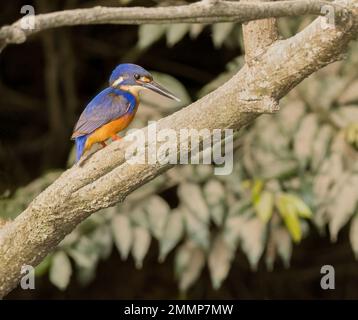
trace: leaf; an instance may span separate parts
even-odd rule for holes
[[[331,74],[327,77],[321,78],[321,88],[319,94],[320,98],[316,103],[320,109],[328,110],[333,104],[346,86],[349,79],[337,75],[339,71],[335,74]],[[324,94],[320,94],[321,92]]]
[[[141,269],[143,265],[143,262],[144,258],[148,251],[150,245],[151,239],[151,237],[147,229],[137,226],[139,227],[134,227],[133,232],[133,239],[132,254],[135,261],[136,268]]]
[[[78,230],[79,229],[76,229],[67,235],[65,237],[59,244],[59,246],[63,249],[69,248],[76,243],[79,239],[81,234]]]
[[[203,196],[202,192],[198,186],[198,185],[191,183],[180,183],[178,190],[178,195],[180,199],[191,212],[201,221],[205,223],[209,222],[210,215],[208,207]]]
[[[186,180],[188,179],[189,180],[194,174],[194,166],[189,164],[185,165],[184,164],[182,165],[177,167],[173,170],[168,171],[171,173],[175,170],[179,172],[177,173],[183,178]]]
[[[358,102],[358,80],[356,80],[352,82],[348,87],[340,96],[338,100],[339,105],[351,103]]]
[[[84,234],[88,235],[93,232],[96,228],[104,223],[103,216],[97,213],[91,216],[87,219],[80,223],[77,229],[80,234]]]
[[[213,167],[210,163],[209,165],[202,164],[200,165],[194,166],[194,176],[190,178],[195,182],[199,183],[203,182],[207,180],[211,177],[213,176]]]
[[[275,159],[275,160],[271,162],[267,162],[262,169],[260,176],[264,179],[268,180],[273,179],[286,179],[295,175],[296,175],[298,167],[297,161],[291,160],[281,160]]]
[[[144,209],[147,211],[150,229],[155,238],[159,240],[163,233],[164,229],[170,210],[170,208],[166,201],[160,197],[155,195],[150,197]]]
[[[322,85],[319,78],[317,74],[313,74],[310,78],[305,81],[303,81],[301,85],[297,87],[297,91],[300,93],[297,95],[304,97],[305,101],[305,103],[309,106],[316,106],[317,104],[317,93],[320,92]]]
[[[345,140],[346,140],[348,144],[352,145],[354,148],[358,149],[358,122],[354,122],[356,123],[352,123],[345,128],[344,130],[345,136]]]
[[[187,265],[189,265],[191,257],[191,253],[192,249],[195,245],[190,239],[183,244],[180,246],[176,252],[175,263],[175,272],[178,276],[179,275],[184,272],[187,267]]]
[[[200,275],[205,263],[205,257],[203,251],[192,242],[188,241],[177,250],[177,254],[175,260],[175,265],[176,273],[179,279],[179,289],[183,292],[187,291],[190,286],[195,282]]]
[[[163,235],[160,240],[160,251],[159,260],[163,262],[167,255],[177,244],[180,240],[183,235],[184,230],[183,213],[178,209],[174,209],[169,216],[168,220],[165,227]]]
[[[302,234],[302,238],[306,238],[309,234],[310,228],[309,222],[308,224],[307,220],[300,219],[300,222]]]
[[[294,242],[298,243],[300,242],[302,238],[302,234],[300,222],[296,214],[294,214],[291,210],[290,212],[284,215],[283,219],[291,235]]]
[[[96,276],[96,266],[92,266],[86,267],[76,266],[76,276],[77,280],[82,286],[86,286],[91,282],[93,281]]]
[[[82,268],[95,268],[99,259],[99,253],[94,243],[86,236],[82,236],[74,247],[68,250],[68,254],[72,257],[76,264],[78,266]]]
[[[357,215],[356,213],[351,222],[349,236],[350,242],[356,259],[358,259],[358,213]]]
[[[358,202],[358,175],[348,176],[348,179],[343,179],[342,183],[337,187],[338,191],[335,196],[332,204],[328,208],[328,214],[330,218],[329,224],[329,228],[331,236],[331,241],[336,241],[338,232],[348,221],[353,214]]]
[[[177,43],[184,37],[189,30],[190,28],[190,24],[181,23],[179,24],[170,24],[168,29],[167,30],[166,34],[167,44],[170,47],[174,46]]]
[[[99,253],[99,257],[103,259],[107,259],[111,253],[113,244],[110,227],[106,225],[102,225],[102,226],[96,228],[94,232],[92,233],[91,238],[97,249]]]
[[[314,171],[318,170],[328,151],[331,139],[333,135],[333,129],[328,125],[323,125],[320,129],[318,133],[316,138],[313,143],[312,156],[312,167]]]
[[[149,223],[147,214],[143,207],[139,207],[141,206],[137,207],[130,213],[129,217],[132,223],[139,226],[146,228],[149,228]]]
[[[294,153],[297,159],[300,161],[301,165],[305,166],[311,155],[313,146],[314,139],[317,132],[318,126],[318,122],[317,115],[312,113],[305,116],[301,122],[299,128],[294,137]]]
[[[284,108],[281,109],[278,115],[279,119],[279,125],[285,133],[286,133],[290,136],[296,131],[301,119],[304,115],[306,110],[306,104],[301,100],[294,100],[286,98],[284,101],[286,102]]]
[[[53,255],[51,267],[50,266],[49,278],[52,284],[54,284],[58,289],[62,290],[62,291],[66,289],[70,281],[71,276],[72,274],[72,270],[71,263],[67,255],[62,251],[58,251]]]
[[[165,25],[155,24],[144,24],[139,26],[138,31],[138,35],[139,39],[137,45],[140,50],[143,50],[147,48],[160,39],[164,34],[166,30],[166,26]]]
[[[300,223],[297,212],[294,206],[287,198],[285,194],[281,194],[276,197],[276,205],[286,225],[288,230],[290,233],[292,237],[293,241],[297,243],[301,241],[302,237],[302,232]]]
[[[240,181],[240,175],[234,171],[231,174],[227,175],[219,175],[216,177],[218,181],[220,181],[224,184],[225,194],[225,199],[224,204],[226,205],[227,202],[232,202],[228,199],[232,196],[239,196],[241,195],[243,190],[241,184],[237,182]],[[231,188],[228,191],[227,187]]]
[[[226,211],[225,205],[222,203],[220,203],[210,208],[210,213],[212,221],[214,222],[216,226],[220,226],[223,224]]]
[[[252,205],[251,201],[247,199],[241,199],[243,200],[236,201],[235,204],[230,207],[228,215],[231,216],[240,215],[247,211]]]
[[[229,35],[233,29],[235,25],[234,23],[230,22],[227,22],[223,23],[216,23],[212,25],[213,37],[213,41],[214,45],[216,48],[220,48],[225,40]]]
[[[216,205],[225,200],[225,188],[218,180],[212,179],[205,184],[204,189],[203,189],[206,200],[209,206],[213,206]]]
[[[190,27],[190,35],[191,39],[196,39],[206,26],[205,24],[191,24]]]
[[[341,154],[336,153],[332,153],[329,158],[324,161],[320,169],[318,174],[315,178],[313,184],[314,197],[316,198],[316,203],[321,204],[326,202],[331,198],[328,196],[331,189],[333,185],[335,185],[338,180],[342,177],[343,173],[343,160]]]
[[[121,260],[126,260],[130,251],[132,243],[133,238],[133,234],[131,224],[129,219],[126,214],[118,214],[112,219],[111,224],[115,244],[121,256]]]
[[[259,197],[264,185],[263,181],[258,179],[255,179],[254,183],[252,187],[252,200],[254,203],[258,201]]]
[[[341,107],[336,110],[332,111],[330,115],[332,120],[336,124],[341,128],[345,127],[351,123],[356,122],[358,122],[358,109],[356,105],[353,105],[349,106]]]
[[[189,210],[185,207],[184,206],[180,207],[180,209],[183,213],[184,215],[185,227],[189,238],[204,249],[207,249],[209,245],[209,241],[210,235],[208,228],[208,225],[201,220],[200,220]]]
[[[283,227],[278,226],[273,232],[274,236],[274,241],[277,248],[277,252],[278,254],[281,258],[283,262],[285,267],[288,268],[290,263],[290,261],[292,254],[292,243],[290,235],[287,230]]]
[[[209,206],[210,214],[211,218],[218,227],[223,223],[225,212],[225,189],[223,185],[218,180],[212,179],[205,184],[204,189],[204,193],[206,201]]]
[[[274,197],[272,193],[267,191],[263,191],[256,202],[254,203],[254,207],[259,218],[265,223],[267,223],[270,219],[272,215],[273,211],[274,201]]]
[[[295,195],[291,194],[286,194],[285,196],[287,201],[289,201],[295,208],[298,215],[299,216],[305,218],[310,218],[312,217],[312,213],[311,209],[307,206],[305,202]]]
[[[255,217],[250,219],[246,220],[240,232],[241,248],[246,254],[250,263],[252,269],[256,270],[260,258],[263,252],[265,244],[266,238],[266,228],[264,224],[259,218]]]
[[[228,246],[226,242],[219,234],[215,239],[208,258],[208,264],[212,282],[214,289],[219,289],[223,280],[227,277],[229,271],[231,266],[231,262],[233,258],[233,251],[232,247]]]
[[[323,236],[326,235],[326,226],[328,223],[328,216],[326,208],[323,206],[321,206],[321,207],[317,209],[314,216],[314,220],[313,220],[318,229],[319,233]]]
[[[273,155],[277,161],[275,154],[284,155],[288,152],[288,147],[290,143],[290,138],[282,129],[280,125],[279,121],[272,121],[268,127],[266,122],[271,121],[266,118],[260,118],[257,124],[257,129],[263,134],[258,134],[258,139],[260,142],[260,146],[264,147],[261,148]],[[264,146],[267,146],[265,149]]]
[[[227,219],[225,224],[223,237],[227,244],[227,245],[231,246],[232,250],[236,250],[236,248],[241,237],[241,234],[246,222],[247,219],[248,218],[242,215],[238,215],[236,216],[231,216]]]

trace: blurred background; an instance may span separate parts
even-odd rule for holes
[[[346,60],[332,64],[307,79],[281,101],[281,110],[278,114],[261,116],[249,127],[236,133],[234,173],[227,176],[215,176],[211,165],[178,166],[137,190],[121,204],[94,214],[63,240],[58,248],[37,267],[36,291],[14,290],[6,299],[60,299],[91,298],[108,299],[141,298],[150,299],[181,298],[267,299],[358,298],[357,276],[358,272],[358,185],[358,44],[352,44]],[[71,132],[78,117],[90,99],[106,86],[111,71],[118,64],[124,62],[136,63],[153,72],[157,80],[182,98],[181,104],[148,94],[144,97],[132,127],[139,127],[174,112],[225,83],[244,64],[241,26],[231,23],[221,23],[213,25],[192,25],[184,24],[129,26],[112,25],[84,26],[57,29],[38,33],[22,45],[9,45],[0,55],[0,225],[17,216],[34,197],[55,180],[74,160]],[[103,0],[29,1],[14,0],[0,3],[0,27],[21,18],[20,9],[25,4],[33,4],[36,13],[97,6],[151,6],[187,3],[191,1],[107,1]],[[305,27],[314,17],[279,19],[279,26],[282,37],[289,37]],[[320,285],[322,265],[332,265],[335,269],[335,290],[323,290]]]

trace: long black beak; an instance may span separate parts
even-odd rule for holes
[[[150,81],[152,82],[144,82],[143,81],[142,86],[151,90],[157,93],[173,100],[180,101],[180,99],[176,96],[160,85],[154,81]]]

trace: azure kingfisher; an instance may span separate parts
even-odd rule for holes
[[[145,89],[151,90],[173,100],[180,101],[180,99],[157,83],[153,80],[153,76],[145,69],[135,64],[119,64],[113,71],[109,80],[109,87],[105,89],[92,99],[82,113],[74,129],[71,139],[75,139],[76,149],[76,162],[80,159],[83,153],[89,150],[93,144],[99,143],[105,148],[107,139],[119,140],[117,133],[127,128],[135,116],[139,103],[139,91]]]

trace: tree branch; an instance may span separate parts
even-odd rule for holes
[[[129,142],[125,140],[114,142],[106,148],[96,153],[86,161],[82,167],[75,166],[63,173],[59,179],[32,201],[28,208],[13,221],[0,230],[0,297],[5,295],[16,286],[21,276],[21,266],[25,264],[36,265],[69,233],[83,220],[92,213],[121,201],[134,190],[171,167],[170,165],[154,164],[140,164],[132,165],[125,161],[125,149]],[[358,29],[358,0],[350,0],[345,2],[350,13],[350,18],[327,28],[323,22],[325,18],[320,17],[298,34],[289,39],[275,42],[249,64],[245,65],[234,77],[221,87],[199,100],[174,114],[160,120],[157,124],[158,130],[169,128],[178,131],[183,128],[208,129],[240,128],[252,122],[259,114],[244,112],[255,106],[272,101],[277,101],[307,76],[328,64],[339,59],[349,43],[356,36]],[[336,3],[343,4],[343,0]]]
[[[126,7],[122,8],[102,7],[98,6],[93,8],[68,10],[36,15],[36,25],[34,29],[27,29],[25,30],[21,28],[21,19],[9,26],[3,26],[0,30],[0,52],[7,44],[14,43],[22,43],[26,40],[28,36],[47,29],[68,26],[95,24],[145,24],[149,23],[153,24],[174,23],[205,23],[228,22],[243,22],[272,17],[296,16],[308,14],[323,15],[321,11],[322,6],[327,5],[333,6],[337,17],[345,13],[342,7],[327,1],[307,0],[303,0],[268,2],[246,3],[230,1],[210,0],[205,0],[191,4],[180,6],[147,8],[141,7]]]
[[[278,30],[276,20],[275,18],[270,18],[259,20],[251,21],[242,25],[244,45],[245,49],[245,60],[248,65],[250,65],[254,59],[264,52],[271,45],[278,39]],[[271,100],[274,102],[269,106],[269,109],[264,110],[270,112],[274,112],[279,110],[278,101]],[[241,0],[244,2],[252,2],[252,0]]]
[[[275,18],[268,18],[270,19],[265,19],[244,23],[242,27],[243,31],[244,44],[245,48],[245,60],[248,64],[254,58],[260,55],[264,50],[278,39],[278,33],[277,22]],[[252,0],[241,0],[247,2],[252,2]]]

